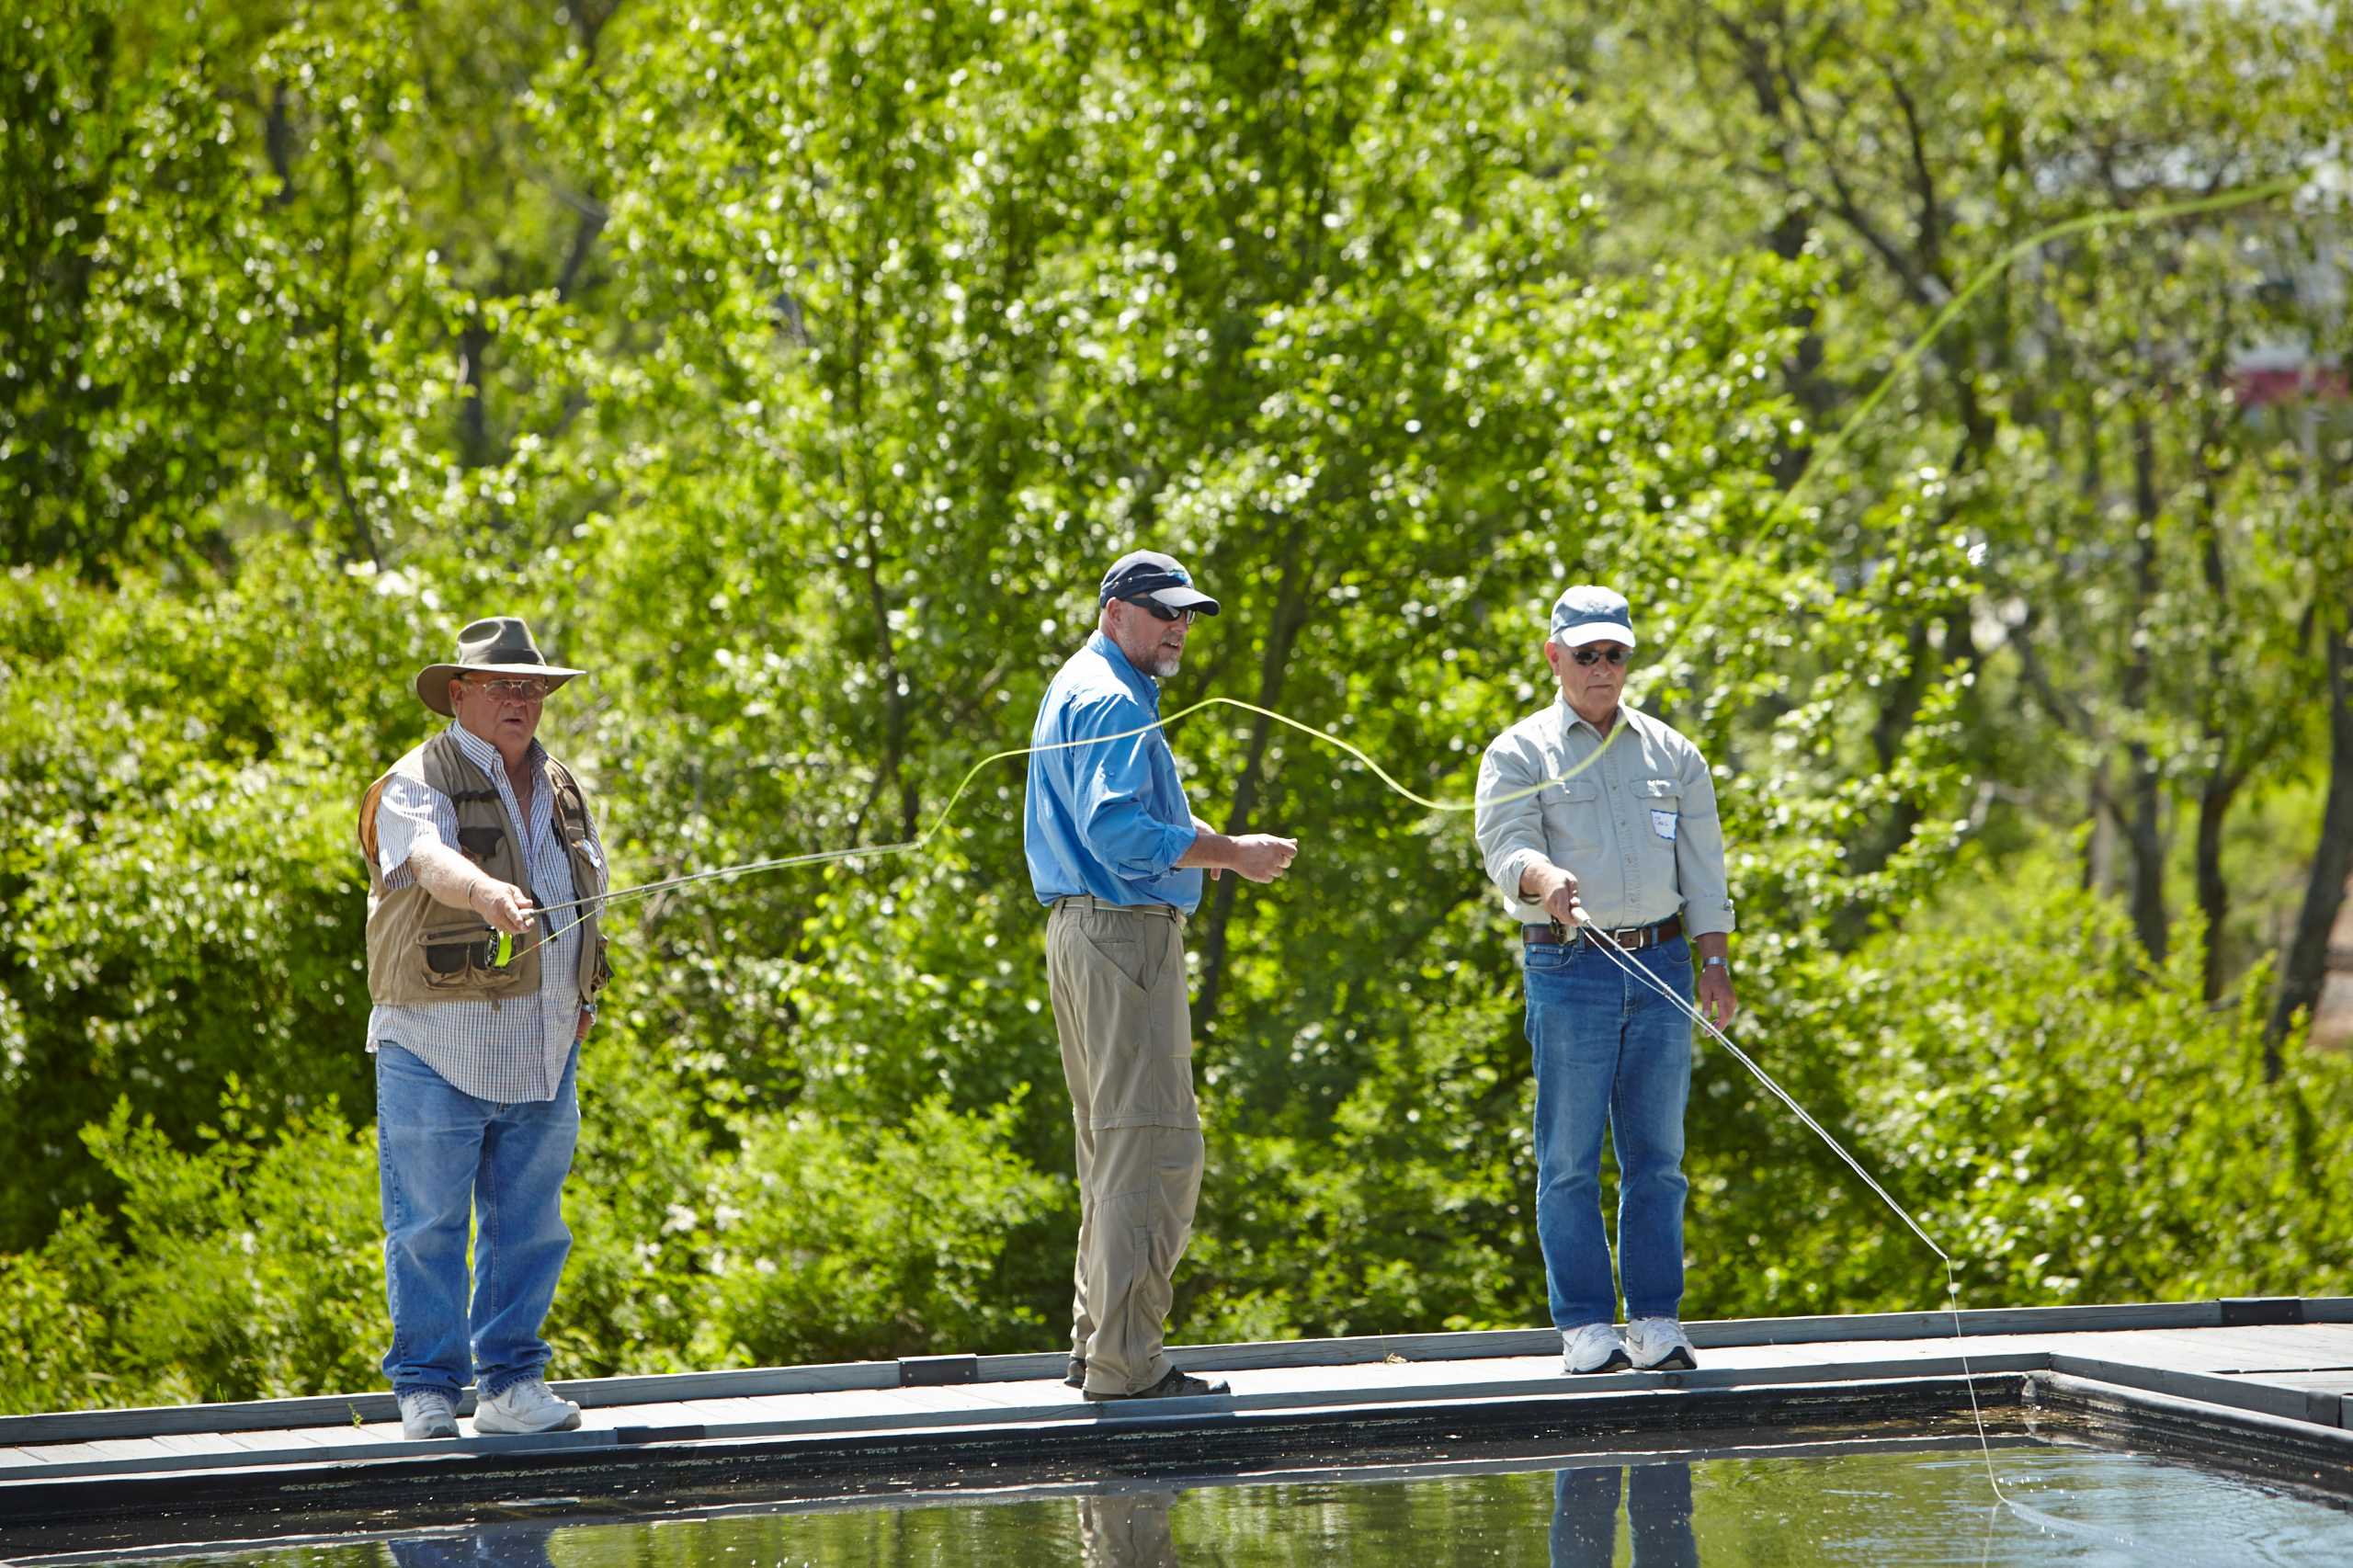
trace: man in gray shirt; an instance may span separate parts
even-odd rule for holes
[[[1696,745],[1673,729],[1620,701],[1635,639],[1627,600],[1604,586],[1570,587],[1555,604],[1543,653],[1562,695],[1496,738],[1482,760],[1475,822],[1485,869],[1522,935],[1526,1022],[1536,1077],[1537,1221],[1552,1314],[1571,1372],[1693,1367],[1694,1352],[1677,1320],[1682,1291],[1683,1122],[1690,1075],[1691,1026],[1680,1008],[1627,969],[1638,965],[1676,995],[1691,996],[1696,947],[1699,1007],[1719,1027],[1735,1012],[1727,947],[1733,922],[1712,778]],[[1609,1243],[1599,1208],[1599,1154],[1605,1126],[1613,1136],[1620,1175],[1619,1242],[1629,1330],[1620,1337]]]

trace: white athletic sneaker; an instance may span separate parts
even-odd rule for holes
[[[1606,1372],[1625,1369],[1631,1365],[1627,1351],[1612,1324],[1598,1322],[1563,1331],[1565,1371],[1578,1374]]]
[[[574,1429],[580,1426],[581,1413],[579,1405],[555,1396],[541,1379],[532,1378],[515,1383],[494,1396],[478,1397],[474,1421],[476,1434],[532,1434]]]
[[[1630,1323],[1625,1337],[1634,1369],[1645,1370],[1688,1370],[1697,1367],[1693,1345],[1677,1320],[1672,1317],[1647,1317]]]
[[[412,1391],[398,1397],[404,1437],[412,1440],[457,1437],[460,1434],[451,1400],[439,1391]]]

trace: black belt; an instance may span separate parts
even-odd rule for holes
[[[1623,949],[1635,951],[1664,944],[1681,936],[1683,929],[1679,915],[1671,915],[1663,921],[1648,926],[1634,926],[1611,929],[1594,927],[1589,929],[1601,929]],[[1581,926],[1577,934],[1570,934],[1557,924],[1531,925],[1522,926],[1524,940],[1529,943],[1549,944],[1573,943],[1588,928]]]

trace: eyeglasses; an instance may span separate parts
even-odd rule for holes
[[[1629,655],[1629,650],[1621,646],[1612,646],[1605,649],[1587,646],[1571,650],[1571,655],[1576,664],[1582,666],[1590,666],[1602,659],[1614,666],[1623,666]]]
[[[552,687],[545,681],[533,678],[470,680],[464,683],[499,702],[536,702],[543,699]]]
[[[1199,612],[1194,609],[1172,609],[1148,598],[1133,598],[1122,601],[1148,610],[1156,619],[1165,622],[1182,622],[1188,627],[1198,619]]]

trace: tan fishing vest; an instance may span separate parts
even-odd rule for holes
[[[369,994],[377,1005],[407,1006],[461,999],[497,999],[535,995],[540,985],[541,941],[548,931],[579,918],[580,909],[540,915],[530,936],[515,940],[516,958],[505,969],[490,968],[484,948],[495,930],[471,911],[438,902],[415,882],[388,892],[377,858],[376,810],[385,786],[394,775],[425,784],[451,800],[458,821],[459,851],[487,875],[520,888],[536,902],[521,846],[515,840],[495,782],[467,756],[452,733],[445,730],[405,755],[367,790],[360,805],[358,831],[370,887],[366,935]],[[545,777],[572,869],[575,898],[597,898],[608,889],[605,871],[590,850],[591,818],[585,792],[568,771],[550,756]],[[579,925],[578,994],[584,1006],[592,1004],[610,974],[598,920],[593,915]]]

